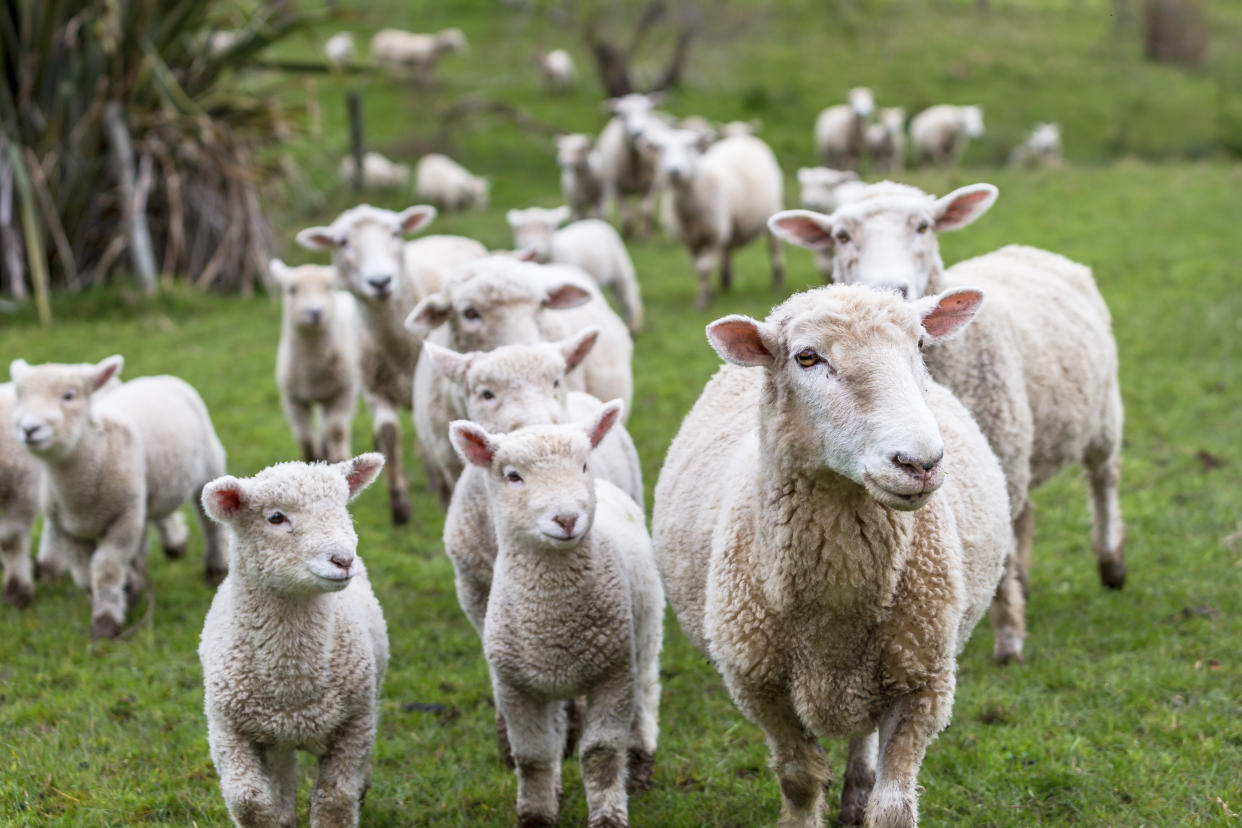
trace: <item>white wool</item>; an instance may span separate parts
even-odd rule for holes
[[[658,94],[645,95],[632,93],[606,101],[606,108],[614,115],[601,132],[596,142],[600,174],[603,184],[604,216],[609,217],[617,211],[623,235],[629,236],[635,231],[632,200],[639,201],[639,234],[647,234],[653,230],[657,195],[656,158],[648,140],[668,126],[672,118],[653,109],[663,98]]]
[[[467,44],[463,33],[458,29],[447,29],[435,34],[414,33],[395,29],[383,29],[375,34],[371,41],[371,58],[379,66],[391,72],[400,73],[413,73],[414,77],[420,84],[428,86],[434,83],[434,68],[440,57],[447,53],[464,51]]]
[[[576,133],[557,136],[557,161],[561,171],[560,178],[563,197],[571,209],[573,218],[600,217],[603,211],[604,186],[602,175],[602,161],[591,136]]]
[[[422,157],[417,164],[415,190],[417,199],[429,202],[445,211],[458,211],[472,208],[485,209],[488,204],[490,184],[486,178],[474,175],[452,159],[442,154],[432,153]]]
[[[933,163],[938,165],[957,164],[970,140],[980,138],[985,133],[981,109],[976,106],[959,106],[943,104],[927,107],[910,121],[910,138],[916,157],[923,163]]]
[[[364,189],[373,190],[391,189],[408,191],[410,184],[410,170],[408,165],[394,162],[376,151],[363,154],[363,174],[362,185]],[[355,177],[355,165],[352,155],[346,155],[342,159],[338,168],[339,181],[344,185],[352,185]]]
[[[3,568],[3,591],[0,595],[0,602],[20,607],[28,606],[34,594],[34,576],[29,546],[31,530],[39,511],[38,494],[41,486],[42,466],[22,445],[14,419],[16,392],[12,383],[2,383],[0,387],[0,564]]]
[[[540,56],[538,62],[540,73],[546,88],[550,93],[557,94],[565,92],[573,88],[576,84],[577,79],[575,66],[572,56],[565,49],[554,49]]]
[[[849,103],[829,107],[821,111],[814,124],[814,146],[824,165],[831,168],[857,170],[864,147],[864,130],[868,119],[874,110],[874,97],[869,89],[860,86],[849,91]]]

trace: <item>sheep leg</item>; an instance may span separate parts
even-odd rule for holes
[[[743,713],[764,731],[770,754],[769,765],[777,777],[781,792],[782,804],[778,825],[782,828],[819,828],[822,824],[825,785],[831,780],[831,774],[825,757],[816,737],[804,728],[792,706],[786,701],[777,699],[761,689],[752,694],[732,693]]]
[[[650,607],[646,615],[646,625],[639,625],[636,652],[636,681],[634,718],[630,733],[628,761],[628,791],[638,791],[650,788],[654,769],[654,754],[657,746],[659,705],[661,692],[659,669],[659,654],[662,638],[662,605]]]
[[[388,487],[391,514],[394,525],[403,525],[409,521],[411,514],[411,507],[408,498],[408,485],[403,466],[400,439],[400,426],[396,412],[387,402],[374,398],[372,406],[373,430],[376,449],[384,455],[386,480]]]
[[[628,197],[618,195],[616,199],[617,209],[621,224],[621,235],[628,240],[635,236],[635,223],[633,213],[633,206],[632,199]]]
[[[178,559],[185,555],[188,542],[189,532],[183,513],[179,509],[164,517],[153,521],[161,547],[166,557],[170,559]]]
[[[141,537],[139,550],[131,559],[125,582],[125,594],[127,606],[131,607],[135,605],[148,585],[147,566],[148,540],[148,533],[144,527]]]
[[[0,602],[23,609],[29,605],[34,596],[33,562],[29,552],[29,526],[24,524],[0,520],[0,562],[3,568],[3,590],[0,594]]]
[[[770,230],[766,232],[773,287],[780,289],[784,287],[784,271],[783,248],[778,238]]]
[[[311,462],[323,458],[318,457],[313,425],[312,409],[309,404],[294,400],[282,395],[282,402],[286,416],[300,449],[303,461]]]
[[[322,406],[321,421],[323,438],[321,456],[329,462],[339,462],[349,459],[351,455],[350,436],[353,415],[356,408],[356,398],[353,394],[345,392]]]
[[[878,750],[878,732],[874,730],[867,734],[852,736],[849,741],[848,756],[841,798],[841,809],[839,823],[846,825],[858,825],[862,824],[866,806],[875,782]]]
[[[519,825],[525,828],[541,828],[555,825],[558,817],[561,782],[561,755],[564,742],[564,717],[560,701],[530,699],[493,677],[494,693],[498,712],[507,723],[518,783],[517,810]]]
[[[726,246],[720,253],[720,282],[722,291],[725,292],[732,290],[733,281],[732,264],[732,248]]]
[[[1127,572],[1124,551],[1125,530],[1121,515],[1119,496],[1120,458],[1119,449],[1103,456],[1089,455],[1084,459],[1090,484],[1093,519],[1093,543],[1096,553],[1101,581],[1108,589],[1120,589],[1124,586]]]
[[[310,825],[314,828],[353,828],[358,825],[360,801],[365,793],[370,774],[370,766],[375,730],[372,718],[375,712],[367,709],[366,713],[341,726],[340,734],[327,753],[320,757],[317,779],[312,790],[310,804]]]
[[[1000,665],[1023,661],[1023,648],[1025,636],[1025,596],[1022,589],[1023,575],[1020,550],[1015,549],[1006,559],[1003,573],[991,606],[991,619],[994,637],[993,659]],[[1022,522],[1030,523],[1030,507],[1028,506],[1014,523],[1015,532],[1021,533]],[[1018,546],[1022,545],[1019,537]]]
[[[275,795],[280,817],[279,828],[297,828],[297,808],[296,801],[298,782],[296,755],[295,749],[289,746],[266,748],[266,766],[273,782]]]
[[[641,220],[640,234],[645,237],[652,235],[655,229],[655,210],[658,194],[658,188],[653,184],[641,198],[640,202]]]
[[[1017,572],[1024,601],[1030,597],[1030,584],[1031,556],[1033,544],[1033,504],[1027,501],[1023,509],[1013,523],[1015,539],[1015,551],[1017,566]]]
[[[611,678],[591,689],[587,696],[587,706],[580,752],[580,764],[588,808],[588,828],[622,828],[629,825],[626,794],[627,774],[627,745],[635,714],[635,683],[629,672]]]
[[[711,299],[711,280],[713,272],[716,269],[719,253],[715,248],[708,248],[697,253],[694,257],[694,264],[699,284],[695,305],[699,309],[707,309]]]
[[[92,544],[75,539],[61,531],[54,506],[50,506],[45,518],[35,565],[38,577],[45,579],[56,579],[67,567],[75,584],[82,589],[90,589],[90,570],[91,558],[94,548]]]
[[[211,756],[220,780],[220,787],[227,809],[235,824],[244,828],[282,826],[281,796],[268,772],[264,757],[256,745],[244,736],[216,727],[209,721],[208,738]]]
[[[204,576],[208,584],[216,587],[228,573],[227,549],[222,537],[222,527],[207,515],[202,504],[202,489],[200,488],[192,498],[204,540]],[[221,468],[216,476],[224,473]]]
[[[866,808],[863,824],[869,828],[916,828],[918,823],[917,774],[929,743],[948,722],[951,713],[955,684],[953,672],[945,672],[932,678],[922,690],[900,698],[884,714],[880,723],[878,769],[876,783]]]
[[[143,554],[145,550],[146,519],[141,509],[131,509],[114,520],[100,540],[90,561],[90,579],[92,599],[91,639],[114,638],[121,632],[127,608],[126,593],[127,577],[135,557]]]

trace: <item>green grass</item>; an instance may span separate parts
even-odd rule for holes
[[[1131,580],[1120,594],[1101,590],[1089,546],[1085,487],[1075,471],[1039,490],[1027,664],[1002,670],[989,663],[991,638],[985,622],[962,657],[954,722],[931,747],[920,776],[924,825],[1234,826],[1217,799],[1242,812],[1242,553],[1221,543],[1242,522],[1242,415],[1239,411],[1242,305],[1238,292],[1242,169],[1225,161],[1101,164],[1114,123],[1104,99],[1130,84],[1168,84],[1134,137],[1152,157],[1211,135],[1212,72],[1190,75],[1115,58],[1139,79],[1112,74],[1100,2],[1045,17],[1033,3],[1003,4],[981,25],[965,6],[948,4],[886,34],[884,59],[837,74],[881,42],[867,17],[839,36],[809,0],[765,17],[755,44],[716,47],[704,57],[676,111],[765,117],[767,134],[790,172],[807,158],[813,109],[857,82],[910,90],[909,98],[985,100],[991,128],[1016,130],[1035,117],[1036,93],[1061,111],[1104,111],[1067,132],[1072,167],[1024,174],[986,168],[913,174],[909,180],[936,193],[979,178],[997,183],[1003,196],[987,217],[941,242],[948,263],[1018,240],[1090,263],[1113,312],[1127,413],[1123,492]],[[133,609],[133,634],[124,641],[90,644],[87,597],[67,583],[42,585],[29,611],[0,610],[0,825],[220,825],[227,820],[206,745],[197,639],[210,596],[195,561],[151,559],[153,603]],[[456,604],[450,566],[441,549],[442,515],[422,488],[407,421],[406,449],[416,495],[411,526],[390,528],[382,486],[366,493],[354,508],[362,552],[387,615],[393,650],[364,825],[512,825],[515,782],[496,760],[487,674],[477,639]],[[272,381],[280,310],[273,300],[207,296],[176,287],[152,301],[115,288],[55,301],[56,327],[40,330],[28,312],[1,323],[0,359],[83,360],[123,352],[129,377],[170,371],[194,383],[207,401],[235,474],[245,475],[296,453]],[[780,801],[760,731],[737,714],[713,669],[690,646],[669,615],[663,663],[665,678],[655,789],[630,800],[633,824],[747,826],[773,823]],[[660,239],[633,246],[649,317],[635,354],[635,411],[631,421],[650,496],[668,442],[718,361],[703,339],[703,325],[725,312],[760,314],[784,297],[769,289],[763,252],[755,246],[738,257],[736,289],[705,313],[692,309],[693,277],[682,249]],[[419,123],[419,103],[481,85],[569,126],[597,126],[593,91],[551,101],[537,95],[524,62],[538,32],[489,2],[358,20],[360,30],[391,24],[426,29],[459,22],[473,42],[470,62],[445,59],[445,88],[422,97],[379,80],[363,83],[374,141],[395,148]],[[438,220],[434,230],[474,234],[493,247],[508,243],[503,208],[557,200],[553,162],[542,143],[499,126],[462,142],[464,159],[496,180],[492,211]],[[272,204],[283,236],[350,203],[326,185],[345,133],[332,97],[344,84],[324,81],[326,127],[315,149],[292,146],[328,195],[319,208]],[[1103,67],[1029,95],[980,69],[964,78],[927,69],[957,61],[983,66]],[[563,825],[582,824],[586,812],[575,760],[566,764]],[[817,284],[808,254],[790,249],[791,289]],[[355,420],[355,448],[370,446],[366,416]],[[908,54],[921,79],[899,88]],[[1024,39],[1043,56],[1038,60],[1011,47]],[[829,753],[839,775],[844,751],[833,743]],[[767,94],[771,110],[744,108]],[[832,815],[841,789],[837,781],[828,793]],[[982,58],[957,56],[960,42]],[[804,35],[800,14],[817,19]]]

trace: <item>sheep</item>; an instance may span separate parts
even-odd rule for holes
[[[910,139],[919,162],[940,165],[955,165],[959,162],[969,140],[982,138],[984,131],[982,110],[977,106],[934,105],[922,111],[910,121]]]
[[[695,133],[702,137],[705,142],[709,144],[720,138],[720,133],[714,123],[705,117],[698,115],[692,115],[680,119],[676,125],[678,129],[687,130]]]
[[[336,275],[332,267],[307,265],[291,268],[278,259],[272,259],[268,270],[280,286],[283,297],[283,315],[281,335],[277,351],[276,378],[286,416],[305,460],[342,461],[350,457],[350,432],[361,384],[358,361],[358,342],[356,301],[350,293],[336,289]],[[319,411],[318,429],[313,422],[316,407]]]
[[[666,127],[669,118],[652,110],[664,99],[659,92],[647,95],[632,93],[605,102],[614,117],[607,123],[595,144],[600,158],[600,172],[604,188],[604,200],[608,214],[620,212],[622,234],[629,238],[635,231],[633,211],[628,199],[637,197],[640,201],[640,222],[637,232],[642,235],[648,235],[653,228],[658,191],[656,185],[656,160],[645,140]]]
[[[783,179],[779,165],[767,144],[751,134],[728,137],[708,146],[697,134],[684,130],[663,130],[650,139],[658,150],[660,173],[669,190],[664,202],[663,221],[669,233],[688,247],[699,281],[695,307],[704,308],[710,303],[712,274],[719,266],[721,287],[728,291],[732,282],[731,258],[733,251],[766,232],[766,217],[782,209]],[[767,234],[773,285],[779,288],[783,283],[783,263],[781,247],[774,236]]]
[[[363,157],[363,165],[362,188],[369,190],[382,190],[389,189],[407,192],[410,186],[410,170],[408,165],[395,162],[377,152],[367,152]],[[348,186],[353,185],[356,177],[356,168],[353,155],[345,155],[338,166],[339,183]]]
[[[503,255],[494,255],[471,263],[454,274],[439,292],[423,299],[406,320],[408,331],[459,352],[486,351],[509,344],[532,344],[564,338],[593,325],[600,329],[599,343],[568,378],[569,389],[586,391],[601,399],[623,398],[629,405],[633,390],[631,364],[633,344],[625,327],[584,272],[569,265],[538,265]],[[413,409],[430,488],[446,509],[462,466],[447,439],[449,422],[464,416],[463,402],[448,379],[438,374],[427,360],[420,358],[414,374]]]
[[[436,34],[413,33],[391,28],[378,31],[371,40],[371,58],[377,65],[397,73],[412,72],[415,79],[420,85],[429,86],[434,83],[434,68],[440,57],[448,52],[461,52],[466,49],[467,43],[463,32],[457,28],[446,29]]]
[[[849,90],[848,103],[829,107],[821,111],[814,124],[814,142],[817,154],[821,157],[824,165],[833,168],[857,170],[864,147],[864,128],[875,107],[874,97],[871,91],[863,86]]]
[[[552,94],[562,94],[572,89],[576,84],[576,69],[572,56],[565,49],[556,49],[537,55],[537,61],[542,79],[548,92]]]
[[[390,653],[385,620],[357,551],[358,540],[346,505],[377,477],[385,460],[379,453],[372,453],[334,464],[279,463],[246,480],[227,476],[212,481],[203,491],[203,507],[231,536],[230,573],[217,592],[205,619],[198,650],[203,672],[208,744],[228,812],[238,826],[297,825],[298,749],[315,755],[319,771],[310,796],[311,826],[355,826],[371,777],[371,755],[376,731],[380,692]]]
[[[154,522],[166,555],[176,558],[183,554],[189,531],[177,509],[188,499],[195,499],[206,482],[224,473],[225,455],[203,401],[190,385],[173,376],[142,377],[97,394],[120,372],[124,359],[116,354],[94,365],[48,364],[33,366],[18,358],[9,365],[16,391],[14,421],[21,441],[43,467],[42,501],[45,515],[38,559],[66,563],[77,585],[90,590],[92,601],[91,638],[115,638],[121,631],[127,607],[146,584],[146,523]],[[207,579],[215,582],[227,572],[227,565],[216,527],[199,509],[205,543],[204,562]]]
[[[557,159],[561,172],[561,187],[565,202],[570,206],[573,218],[577,220],[590,217],[599,218],[603,211],[604,187],[601,172],[601,160],[599,154],[594,148],[594,141],[591,136],[577,133],[557,136]]]
[[[867,153],[872,157],[874,169],[878,172],[901,172],[904,166],[906,144],[904,128],[905,110],[901,108],[884,108],[879,110],[877,123],[868,125],[864,134],[864,143]]]
[[[762,119],[752,119],[748,121],[737,120],[726,122],[719,127],[720,137],[731,137],[739,135],[756,135],[761,131],[763,124]]]
[[[31,530],[39,511],[39,491],[41,487],[42,469],[34,456],[24,449],[15,430],[14,415],[16,404],[16,392],[13,383],[2,383],[0,387],[0,565],[3,569],[3,590],[0,594],[0,602],[20,608],[28,606],[34,595],[34,576],[29,547]]]
[[[416,198],[429,202],[446,211],[454,211],[470,209],[485,209],[488,204],[490,183],[486,178],[474,175],[446,155],[431,153],[422,157],[416,166],[415,179]]]
[[[332,250],[333,265],[340,280],[356,299],[359,322],[359,360],[364,398],[370,411],[376,448],[387,458],[385,470],[393,522],[398,525],[408,522],[411,513],[401,451],[399,409],[410,407],[413,374],[423,339],[407,332],[402,322],[422,297],[436,293],[451,271],[470,260],[486,255],[486,247],[469,238],[445,235],[429,236],[405,243],[400,234],[415,232],[427,226],[437,214],[434,206],[416,205],[397,213],[364,204],[344,211],[330,226],[309,227],[297,233],[297,241],[309,250]]]
[[[709,342],[728,363],[709,382],[671,445],[656,487],[653,532],[656,559],[670,603],[690,640],[713,660],[739,710],[764,731],[782,795],[781,826],[819,826],[829,771],[818,738],[849,737],[849,758],[843,784],[840,823],[907,827],[917,825],[917,773],[927,745],[948,722],[954,697],[956,657],[989,604],[1012,546],[1003,473],[971,416],[947,389],[928,379],[918,348],[948,338],[969,321],[983,299],[979,291],[958,288],[908,305],[895,295],[860,287],[832,285],[793,295],[761,322],[741,315],[726,316],[707,326]]]
[[[548,210],[536,207],[507,211],[506,218],[513,231],[515,249],[534,251],[534,260],[543,263],[551,262],[576,266],[591,275],[601,288],[610,288],[617,301],[630,332],[635,335],[641,330],[643,315],[641,294],[634,268],[623,241],[610,224],[598,219],[584,219],[556,229],[569,219],[572,211],[567,205]]]
[[[958,286],[975,285],[987,290],[990,299],[974,325],[960,338],[928,349],[924,357],[933,377],[950,388],[973,414],[1004,468],[1017,547],[1015,559],[993,607],[994,657],[1001,663],[1022,660],[1024,632],[1024,589],[1014,589],[1008,580],[1016,578],[1025,589],[1028,585],[1033,523],[1029,493],[1071,463],[1083,463],[1090,483],[1094,528],[1093,542],[1103,585],[1118,590],[1125,582],[1124,531],[1118,495],[1123,415],[1118,378],[1118,361],[1109,312],[1088,268],[1052,253],[1014,244],[944,270],[936,234],[965,227],[990,207],[998,193],[990,183],[966,186],[938,199],[912,187],[883,182],[869,188],[867,196],[839,208],[831,217],[797,210],[771,217],[772,228],[790,241],[818,250],[834,249],[834,281],[895,290],[912,300]]]
[[[557,818],[562,753],[566,727],[561,701],[586,695],[586,707],[579,753],[590,826],[628,826],[626,790],[650,785],[658,732],[659,666],[664,598],[641,508],[615,485],[591,477],[588,456],[620,416],[622,403],[614,399],[586,424],[530,426],[507,435],[495,435],[468,421],[456,421],[449,432],[461,457],[483,471],[499,549],[483,637],[498,712],[507,720],[518,780],[517,813],[522,825],[555,825]]]
[[[1060,166],[1063,162],[1062,153],[1061,128],[1058,123],[1042,123],[1037,123],[1021,144],[1014,148],[1009,159],[1009,166],[1013,167],[1026,166],[1030,167],[1047,166]]]
[[[335,68],[339,70],[355,58],[356,53],[354,37],[351,33],[342,31],[331,36],[324,44],[324,53],[330,64]]]

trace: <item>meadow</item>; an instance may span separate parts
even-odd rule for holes
[[[809,126],[817,110],[860,82],[874,86],[880,103],[980,102],[990,131],[956,171],[912,171],[904,179],[936,194],[981,179],[998,185],[1001,199],[976,225],[940,238],[946,264],[1016,241],[1046,248],[1091,265],[1113,315],[1127,416],[1122,489],[1130,578],[1120,593],[1100,588],[1090,547],[1085,485],[1074,469],[1038,491],[1026,663],[1001,669],[990,663],[991,631],[982,623],[960,661],[954,721],[930,748],[920,776],[922,825],[1230,826],[1242,810],[1242,558],[1240,495],[1242,491],[1242,300],[1236,288],[1242,265],[1242,165],[1227,155],[1230,80],[1242,69],[1242,14],[1229,2],[1212,3],[1215,44],[1206,66],[1193,72],[1143,63],[1133,42],[1115,43],[1105,2],[1000,2],[983,18],[967,3],[856,3],[839,19],[811,0],[763,6],[745,40],[703,44],[671,112],[764,119],[764,133],[784,165],[794,204],[793,170],[812,163]],[[0,822],[16,826],[222,825],[228,822],[207,748],[196,642],[212,592],[200,580],[197,529],[186,561],[150,560],[150,595],[133,609],[122,641],[90,643],[88,600],[70,583],[41,584],[28,611],[0,608]],[[489,682],[477,638],[458,607],[440,537],[443,515],[423,486],[406,417],[405,445],[415,509],[409,526],[391,527],[381,486],[364,494],[353,509],[363,555],[386,615],[393,649],[363,825],[512,825],[516,781],[496,758]],[[153,300],[118,286],[54,300],[55,324],[44,330],[28,310],[0,320],[0,361],[85,361],[124,353],[126,377],[172,372],[193,384],[206,399],[235,475],[247,475],[297,452],[279,407],[273,374],[281,308],[275,299],[209,295],[172,285]],[[335,164],[346,145],[342,92],[363,92],[369,144],[395,157],[432,133],[438,107],[470,90],[513,102],[560,128],[598,130],[604,121],[583,54],[576,52],[586,83],[564,99],[542,96],[529,57],[535,45],[560,43],[570,35],[483,0],[449,4],[357,4],[343,19],[363,40],[383,24],[426,30],[457,24],[472,40],[468,56],[443,61],[440,88],[421,92],[381,78],[320,78],[313,86],[323,105],[320,131],[289,145],[319,199],[289,197],[269,205],[288,262],[311,259],[291,243],[296,228],[329,219],[355,198],[335,184]],[[630,817],[636,826],[771,825],[780,805],[761,732],[737,713],[714,670],[667,614],[661,728],[654,789],[630,799]],[[772,291],[759,245],[737,257],[734,289],[705,312],[692,308],[694,278],[682,248],[659,236],[630,246],[644,292],[648,324],[635,344],[635,406],[629,427],[642,457],[648,507],[667,444],[719,361],[704,340],[703,325],[728,312],[762,316],[786,295]],[[493,248],[509,244],[505,208],[557,204],[559,193],[549,140],[498,121],[458,138],[455,155],[494,180],[490,210],[438,219],[432,231],[473,235]],[[1009,145],[1037,118],[1063,121],[1069,164],[1059,169],[1014,172],[997,166]],[[566,762],[562,825],[583,824],[585,807],[576,761]],[[787,247],[789,291],[820,284],[808,253]],[[837,778],[827,795],[835,816],[845,748],[827,745]],[[287,58],[313,55],[317,41],[307,37],[278,47]],[[369,422],[361,409],[353,427],[355,451],[370,447]],[[301,818],[314,768],[305,762]],[[385,195],[375,202],[394,208],[409,200]],[[305,100],[306,87],[293,85],[290,102]]]

